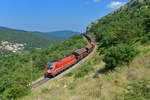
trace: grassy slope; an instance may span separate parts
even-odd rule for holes
[[[126,89],[125,86],[129,83],[133,83],[142,79],[145,78],[150,75],[150,66],[149,68],[150,61],[149,63],[150,55],[150,47],[140,47],[138,48],[142,51],[129,65],[125,65],[112,71],[105,73],[103,71],[104,65],[105,65],[101,60],[102,57],[97,54],[96,52],[92,59],[90,59],[73,71],[72,70],[73,75],[69,77],[69,75],[67,75],[61,78],[62,79],[55,80],[44,85],[38,88],[32,90],[32,93],[28,96],[24,98],[21,99],[24,100],[72,100],[113,100],[119,97],[117,96]],[[84,77],[80,77],[80,78],[75,77],[78,71],[85,67],[89,66],[90,65],[93,69],[87,73]]]

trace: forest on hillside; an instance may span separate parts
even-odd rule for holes
[[[99,20],[97,24],[92,24],[92,28],[90,28],[89,33],[94,34],[98,43],[99,43],[99,50],[106,49],[114,45],[123,43],[131,45],[149,44],[150,40],[150,4],[150,0],[146,0],[146,2],[144,2],[140,3],[135,6],[131,7],[131,2],[112,13],[106,16]]]
[[[35,80],[40,77],[44,75],[44,73],[45,65],[49,62],[53,60],[57,60],[57,59],[65,56],[68,54],[70,54],[75,50],[85,46],[88,43],[86,39],[81,35],[75,35],[70,38],[70,39],[65,41],[61,43],[58,43],[55,45],[50,46],[47,48],[39,50],[34,50],[30,52],[26,53],[19,53],[8,56],[6,56],[2,59],[0,61],[0,98],[4,99],[5,100],[14,99],[25,95],[29,93],[30,92],[30,88],[29,84],[30,80],[30,73],[31,61],[32,63],[32,74],[33,80]]]
[[[110,14],[92,23],[87,32],[93,35],[96,39],[98,45],[98,49],[99,55],[103,55],[103,60],[105,63],[105,67],[103,70],[105,73],[116,69],[121,67],[123,65],[129,66],[132,61],[135,57],[137,55],[140,53],[143,46],[149,46],[150,42],[150,0],[146,0],[142,2],[137,2],[136,0],[132,0],[132,1]],[[130,84],[126,86],[131,88],[127,88],[126,92],[120,93],[121,95],[120,94],[121,100],[128,100],[149,100],[150,96],[150,93],[148,85],[150,81],[149,77],[145,77],[139,81],[130,83]],[[120,100],[120,99],[116,99],[119,100]]]
[[[14,53],[12,52],[16,52],[20,51],[20,52],[24,51],[28,52],[28,51],[36,49],[45,48],[49,46],[50,45],[60,42],[61,42],[65,40],[62,38],[57,37],[52,35],[48,35],[40,32],[31,32],[20,30],[13,29],[2,27],[0,27],[0,58],[2,58],[2,56],[8,55]],[[21,45],[21,47],[18,46]]]
[[[119,51],[121,53],[128,53],[130,52],[132,54],[133,58],[138,52],[135,47],[141,45],[149,45],[150,41],[150,0],[146,0],[145,2],[141,2],[133,6],[130,6],[136,3],[132,2],[132,1],[127,4],[119,9],[108,15],[99,20],[98,21],[96,24],[93,23],[91,28],[88,31],[88,33],[94,34],[92,35],[95,36],[96,40],[98,43],[98,49],[100,54],[106,54],[105,59],[104,61],[109,62],[109,59],[111,64],[110,65],[108,64],[110,67],[114,67],[118,65],[124,63],[122,61],[124,60],[125,62],[129,62],[128,60],[132,58],[126,59],[124,59],[128,57],[122,55],[122,54],[119,55]],[[114,58],[116,57],[114,56],[123,56],[119,59],[123,59],[122,60],[121,62],[119,61],[118,63],[119,58]],[[124,50],[129,50],[130,48],[130,51],[120,51],[123,50],[124,47]],[[120,48],[123,47],[122,49]],[[115,59],[116,61],[113,60]],[[132,0],[134,1],[136,0]]]

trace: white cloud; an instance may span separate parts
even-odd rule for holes
[[[100,0],[93,0],[95,3],[100,2]]]
[[[112,2],[106,6],[108,7],[107,8],[111,9],[115,9],[119,8],[125,4],[127,3],[125,2],[120,2],[116,1],[118,2]]]

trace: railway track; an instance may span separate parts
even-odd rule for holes
[[[71,67],[63,72],[59,74],[53,78],[44,78],[44,77],[32,83],[32,88],[36,88],[47,82],[52,81],[52,80],[60,78],[65,74],[69,72],[78,66],[86,60],[93,55],[96,50],[96,45],[95,47],[91,53],[80,61],[76,64]],[[88,42],[89,42],[89,41],[88,40]]]
[[[41,79],[38,81],[32,84],[32,88],[35,88],[45,83],[51,79],[49,78],[44,78],[42,79]]]

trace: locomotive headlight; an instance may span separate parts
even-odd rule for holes
[[[53,73],[53,70],[49,70],[46,72],[50,73]]]

